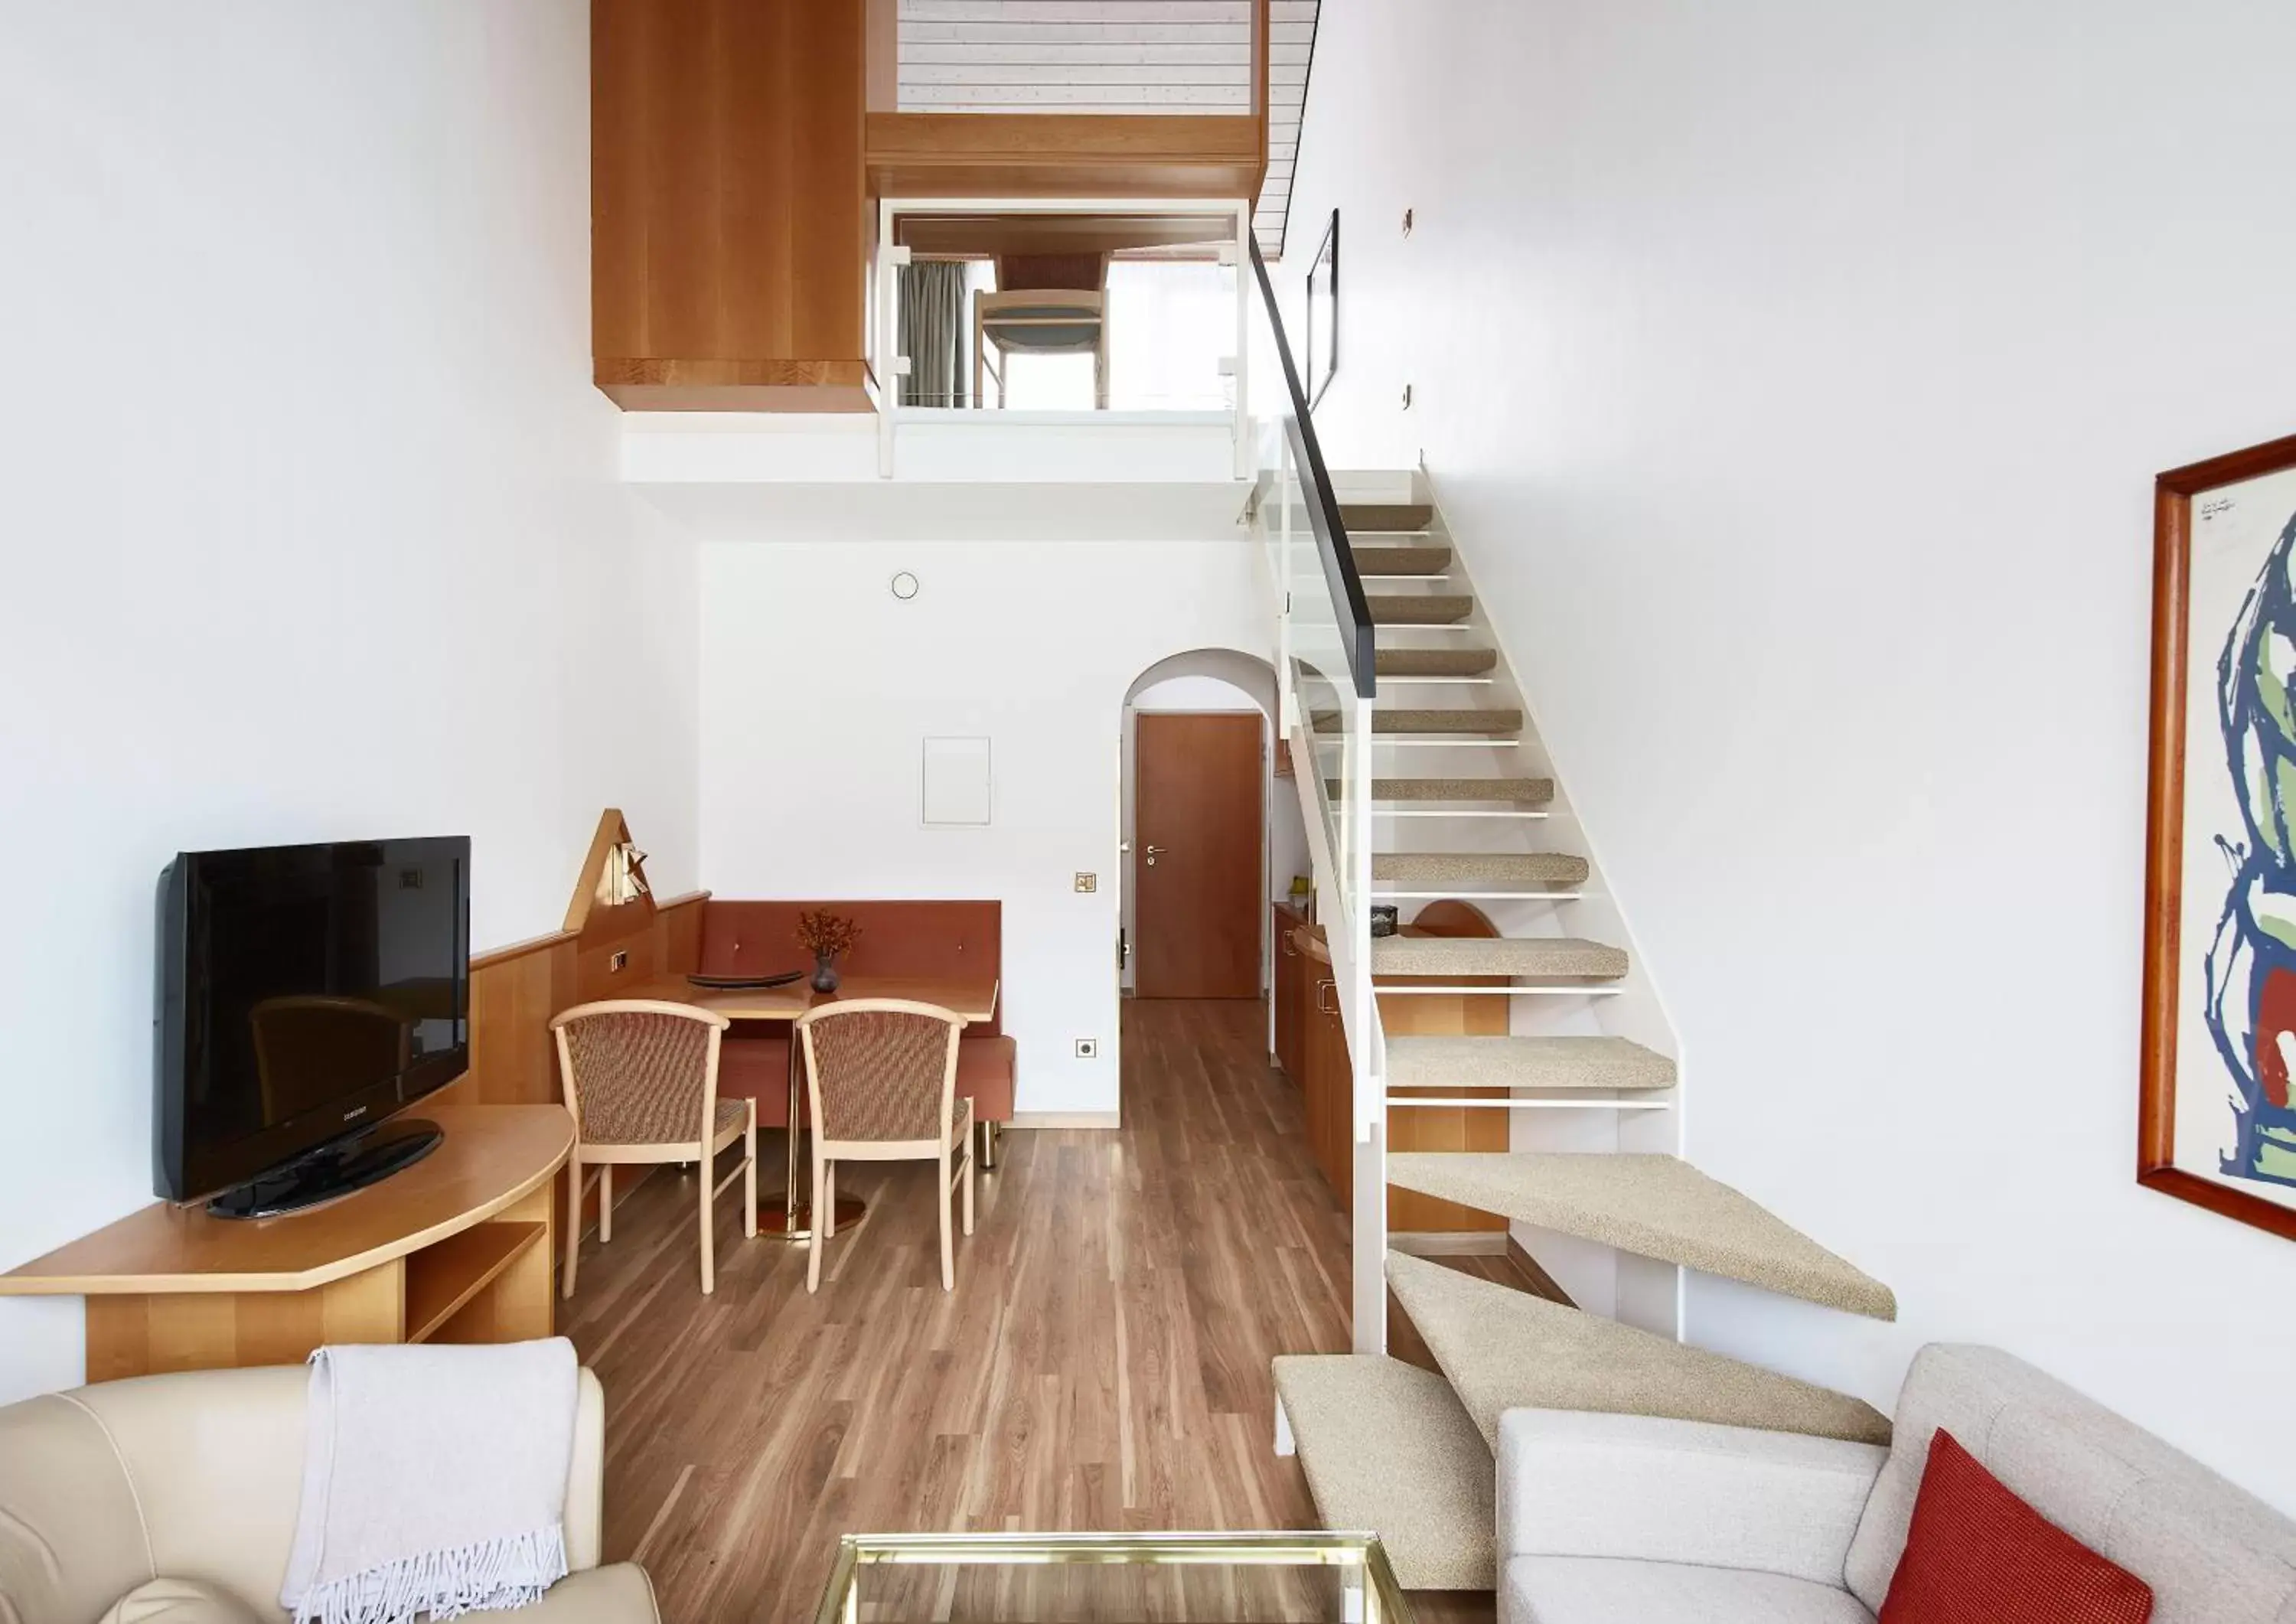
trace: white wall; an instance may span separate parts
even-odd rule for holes
[[[154,885],[178,848],[463,831],[474,836],[473,940],[494,946],[556,929],[600,808],[625,808],[665,894],[696,883],[694,553],[617,484],[618,415],[588,381],[587,15],[582,0],[236,0],[227,6],[24,0],[0,30],[0,289],[16,382],[0,395],[5,582],[0,595],[0,807],[12,929],[0,937],[0,1267],[37,1255],[149,1200]],[[79,1379],[79,1303],[0,1300],[0,1400]]]
[[[1004,1027],[1018,1040],[1017,1111],[1092,1115],[1118,1111],[1119,759],[1125,697],[1135,677],[1162,657],[1198,648],[1259,649],[1266,638],[1250,545],[1221,542],[713,543],[702,546],[701,839],[711,890],[720,897],[997,898],[1004,903]],[[987,829],[923,828],[920,813],[921,740],[941,734],[992,739],[993,822]],[[918,596],[899,602],[888,585],[903,570],[920,578]],[[1077,1038],[1098,1038],[1098,1059],[1074,1058]],[[1071,889],[1078,870],[1100,876],[1093,895]]]
[[[2004,1343],[2296,1511],[2296,1417],[2276,1400],[2296,1336],[2296,1247],[2134,1185],[2152,475],[2160,469],[2296,431],[2287,155],[2296,149],[2296,7],[2217,0],[2177,6],[2054,0],[1506,2],[1446,6],[1439,27],[1414,0],[1365,0],[1323,15],[1292,240],[1312,243],[1334,201],[1345,209],[1341,373],[1318,417],[1336,466],[1425,458],[1578,807],[1665,990],[1687,1048],[1692,1157],[1894,1284],[1904,1317],[1882,1327],[1698,1280],[1689,1304],[1694,1338],[1886,1400],[1916,1344],[1940,1336]]]

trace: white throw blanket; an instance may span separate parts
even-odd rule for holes
[[[514,1607],[533,1602],[568,1571],[563,1532],[564,1501],[576,1425],[578,1366],[571,1342],[560,1338],[507,1345],[324,1346],[311,1356],[308,1443],[299,1522],[281,1600],[296,1620],[340,1624],[399,1624],[421,1612],[448,1620],[473,1609]]]

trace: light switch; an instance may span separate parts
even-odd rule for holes
[[[1097,889],[1097,877],[1095,873],[1078,871],[1074,874],[1074,890],[1078,893],[1095,893]]]

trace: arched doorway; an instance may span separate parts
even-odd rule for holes
[[[1305,859],[1305,833],[1289,783],[1275,783],[1276,676],[1269,663],[1237,651],[1209,648],[1168,657],[1144,669],[1128,689],[1124,709],[1123,812],[1127,859],[1122,904],[1126,989],[1141,997],[1258,998],[1267,987],[1268,900],[1284,890]]]

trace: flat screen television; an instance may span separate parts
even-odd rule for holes
[[[160,882],[153,1159],[158,1194],[173,1202],[208,1200],[210,1210],[227,1216],[264,1217],[329,1200],[398,1170],[436,1146],[439,1129],[398,1114],[462,1075],[468,1062],[469,838],[435,837],[180,853]]]

